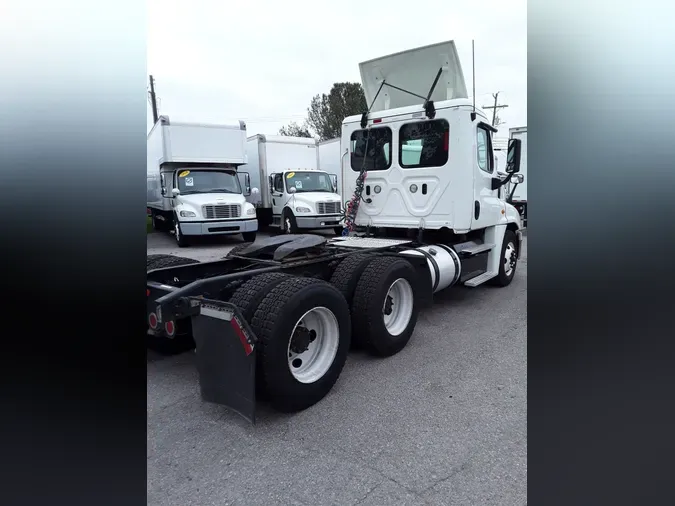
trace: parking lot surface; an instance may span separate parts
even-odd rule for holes
[[[451,288],[436,295],[433,307],[422,312],[409,345],[394,357],[378,359],[353,351],[337,383],[326,398],[308,410],[292,415],[281,415],[261,405],[255,427],[223,407],[201,402],[193,353],[166,358],[148,352],[147,377],[147,445],[148,505],[175,505],[309,505],[525,505],[527,485],[526,392],[527,238],[513,283],[508,287]],[[170,235],[149,234],[148,253],[171,253],[203,260],[219,258],[242,240],[236,237],[178,249]]]

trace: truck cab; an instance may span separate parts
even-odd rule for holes
[[[474,105],[468,97],[461,67],[454,43],[447,42],[385,57],[360,64],[363,88],[372,112],[345,118],[342,127],[341,146],[345,155],[342,169],[345,198],[349,199],[360,193],[353,225],[361,227],[448,231],[456,235],[467,234],[475,235],[497,225],[508,225],[520,229],[520,218],[516,209],[502,198],[503,180],[496,171],[492,136],[496,131],[483,111]],[[437,74],[437,84],[427,102],[418,97],[425,95]],[[517,171],[516,164],[507,164],[504,172]],[[510,142],[509,156],[515,156],[516,143]],[[391,83],[396,88],[389,88],[382,83]],[[364,173],[359,191],[359,176]]]
[[[192,236],[200,236],[218,234],[242,234],[244,241],[251,242],[255,240],[257,225],[255,207],[246,201],[245,193],[235,168],[211,167],[205,166],[187,167],[183,166],[164,174],[165,184],[167,176],[171,178],[170,191],[170,200],[174,218],[174,235],[179,246]]]
[[[342,218],[341,209],[341,199],[337,191],[335,177],[323,171],[314,169],[290,169],[270,174],[269,183],[274,223],[285,233],[296,233],[300,229],[334,229],[335,233],[341,234],[343,229],[340,223]]]

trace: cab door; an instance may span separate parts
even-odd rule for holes
[[[272,206],[272,210],[273,216],[280,216],[284,206],[284,195],[283,174],[279,173],[270,174],[270,187]]]
[[[495,161],[492,142],[492,127],[484,123],[478,123],[476,127],[476,150],[474,164],[474,199],[471,230],[482,229],[499,223],[503,204],[499,197],[499,190],[492,190],[492,180],[498,177],[495,168]]]

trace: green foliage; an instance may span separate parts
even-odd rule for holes
[[[316,95],[312,100],[308,112],[307,122],[310,128],[317,133],[320,140],[328,140],[341,136],[341,124],[345,117],[365,112],[367,107],[365,97],[360,83],[343,82],[334,84],[328,95],[324,94]]]
[[[360,83],[341,82],[334,84],[328,94],[318,94],[312,98],[308,112],[307,120],[301,126],[292,121],[288,126],[280,128],[279,135],[306,137],[313,137],[312,132],[322,141],[341,137],[341,124],[345,117],[363,113],[367,107],[364,93]]]
[[[279,135],[295,137],[304,137],[309,138],[313,137],[308,128],[305,121],[301,126],[295,122],[291,122],[288,126],[282,127],[279,131]]]

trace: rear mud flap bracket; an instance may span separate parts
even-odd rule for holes
[[[196,345],[196,354],[201,396],[204,401],[226,406],[239,414],[250,422],[255,424],[255,410],[256,398],[255,393],[256,337],[236,306],[226,302],[197,298],[190,298],[190,306],[199,308],[198,313],[192,316],[192,332]]]

